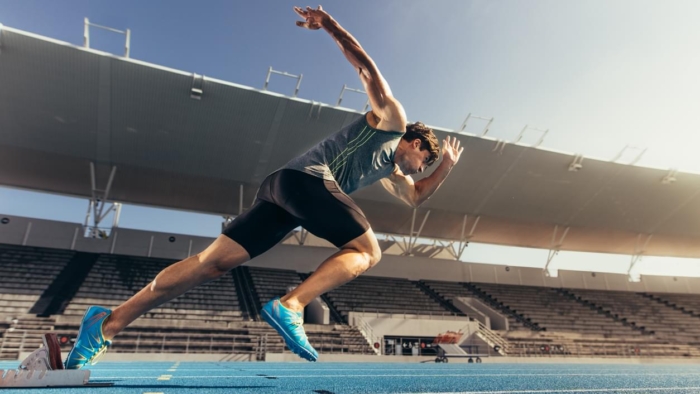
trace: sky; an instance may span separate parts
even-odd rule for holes
[[[696,22],[700,11],[700,1],[602,1],[536,0],[522,1],[374,0],[346,1],[332,0],[321,5],[359,41],[377,65],[406,110],[409,120],[449,129],[457,129],[468,114],[495,119],[488,135],[512,141],[525,126],[550,130],[542,147],[610,160],[628,144],[639,148],[629,150],[619,161],[628,162],[643,149],[647,148],[638,165],[700,173],[697,149],[700,143],[700,25]],[[188,1],[0,0],[0,24],[78,45],[83,43],[83,19],[118,29],[131,29],[131,58],[262,89],[268,68],[304,75],[299,98],[335,104],[343,84],[356,89],[362,87],[355,73],[326,32],[298,29],[292,6],[316,5],[284,0],[256,1]],[[219,233],[221,217],[124,205],[119,226],[215,237]],[[88,205],[85,200],[0,188],[0,213],[82,223]],[[91,28],[91,48],[122,55],[125,36]],[[268,90],[291,95],[296,81],[273,75]],[[367,97],[346,92],[342,105],[360,110]],[[473,121],[466,130],[479,133],[485,124]],[[541,136],[534,132],[526,134],[522,142],[534,142]]]

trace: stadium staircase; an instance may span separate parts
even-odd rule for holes
[[[571,291],[563,288],[553,289],[552,290],[569,299],[589,308],[592,310],[626,326],[643,334],[648,335],[654,335],[653,331],[648,330],[643,326],[638,325],[635,321],[629,321],[627,317],[622,317],[606,308],[602,306],[598,305],[594,302],[578,296]]]
[[[442,306],[444,308],[448,311],[452,312],[455,316],[461,316],[466,317],[465,313],[458,308],[454,306],[451,302],[445,299],[428,286],[424,281],[420,280],[418,281],[412,281],[420,290]]]
[[[231,271],[239,302],[242,314],[245,320],[254,321],[260,321],[259,310],[260,310],[259,306],[260,304],[257,296],[247,267],[239,266]]]
[[[48,287],[29,311],[31,314],[35,314],[40,317],[46,317],[57,314],[61,314],[78,291],[87,276],[99,258],[99,254],[91,253],[77,252]]]
[[[692,308],[685,306],[680,305],[677,303],[668,300],[659,296],[654,295],[646,293],[637,293],[641,296],[657,302],[685,314],[693,317],[700,318],[700,313],[697,312]]]
[[[522,313],[518,314],[516,310],[513,310],[507,305],[502,302],[500,302],[491,295],[483,291],[473,284],[461,282],[462,287],[463,286],[480,299],[493,308],[500,311],[506,315],[515,319],[525,327],[533,331],[543,331],[544,329],[536,322],[532,322],[531,319],[525,317]]]

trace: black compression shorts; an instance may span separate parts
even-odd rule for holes
[[[237,217],[221,232],[240,244],[249,254],[253,258],[267,251],[277,244],[294,228],[301,226],[316,236],[327,240],[339,248],[366,232],[370,226],[364,214],[351,198],[341,190],[335,181],[326,180],[293,169],[283,169],[268,176],[261,185],[254,203],[250,209]]]

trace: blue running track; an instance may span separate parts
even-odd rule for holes
[[[91,381],[100,382],[105,381],[114,382],[114,387],[79,389],[34,389],[8,390],[7,392],[54,394],[83,393],[160,393],[164,394],[203,393],[314,393],[318,394],[347,393],[487,393],[491,394],[528,393],[700,393],[700,367],[692,365],[636,365],[476,364],[457,364],[315,363],[203,363],[185,362],[181,363],[103,362],[93,367]],[[0,369],[16,368],[19,362],[0,362]]]

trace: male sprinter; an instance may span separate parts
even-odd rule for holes
[[[355,278],[379,262],[381,253],[377,240],[364,214],[347,194],[382,179],[382,183],[389,192],[412,206],[419,206],[435,192],[458,161],[462,151],[457,140],[449,137],[443,141],[443,159],[433,174],[415,183],[409,175],[421,172],[438,158],[440,149],[433,131],[421,123],[407,124],[405,112],[374,63],[356,40],[320,7],[316,9],[295,7],[295,11],[306,20],[297,22],[298,26],[312,30],[323,29],[329,33],[358,73],[371,101],[372,111],[324,140],[267,177],[261,185],[253,206],[227,226],[216,240],[202,252],[167,267],[148,285],[113,311],[97,306],[90,306],[86,312],[75,344],[66,361],[66,369],[80,368],[87,363],[95,364],[98,356],[104,353],[114,337],[139,316],[203,283],[219,278],[230,270],[265,252],[281,241],[288,232],[301,225],[313,234],[329,241],[340,249],[319,266],[309,278],[284,297],[272,300],[261,309],[263,318],[278,331],[293,352],[310,361],[316,361],[319,355],[309,343],[302,325],[302,310],[313,299]]]

